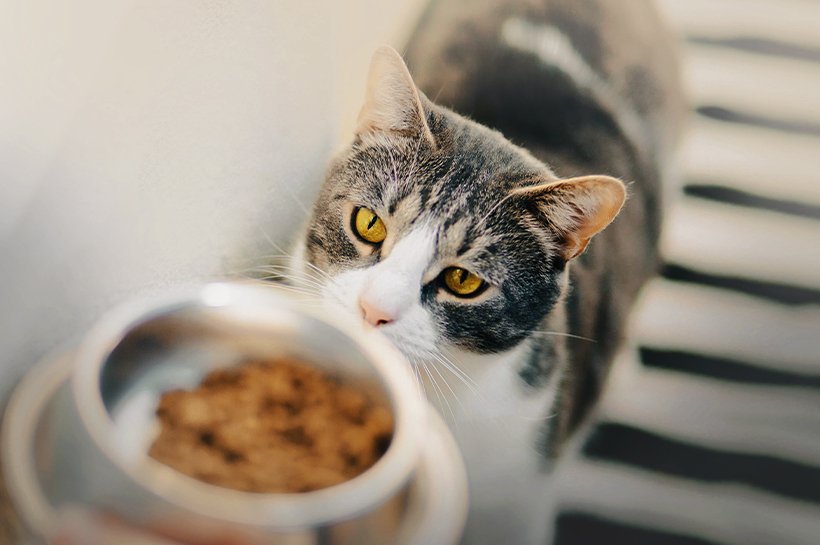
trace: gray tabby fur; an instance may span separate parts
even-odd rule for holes
[[[416,367],[431,399],[448,419],[465,456],[474,491],[466,543],[545,543],[549,464],[599,394],[639,289],[658,267],[661,185],[669,170],[684,109],[672,42],[649,1],[552,0],[548,2],[439,0],[429,6],[405,53],[419,93],[397,56],[381,49],[375,56],[366,101],[354,141],[333,160],[292,264],[307,287],[320,285],[322,295],[361,320],[360,298],[376,290],[381,301],[403,296],[395,322],[381,328]],[[461,300],[443,291],[439,274],[447,266],[463,266],[485,279],[492,287],[474,299]],[[380,245],[363,244],[352,231],[351,214],[360,205],[371,209],[385,221],[389,237]],[[583,251],[590,237],[608,224],[623,202],[622,185],[608,176],[625,181],[629,196],[618,217]]]

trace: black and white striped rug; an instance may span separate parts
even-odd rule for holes
[[[554,545],[820,545],[820,3],[807,0],[666,0],[661,3],[684,40],[685,77],[694,108],[683,164],[685,185],[668,218],[663,244],[667,262],[662,276],[647,287],[634,317],[632,346],[617,363],[599,411],[586,434],[556,472],[560,503]]]

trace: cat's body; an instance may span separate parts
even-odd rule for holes
[[[685,111],[672,38],[650,0],[611,2],[604,0],[445,0],[432,3],[411,40],[406,56],[417,86],[437,102],[499,131],[546,163],[562,178],[602,172],[629,182],[629,200],[617,219],[570,268],[572,290],[567,300],[570,333],[595,340],[594,344],[580,339],[568,340],[574,358],[574,384],[578,394],[566,402],[579,407],[564,412],[568,428],[573,428],[600,387],[608,364],[621,338],[625,318],[639,288],[656,269],[661,197],[674,173],[674,152]]]
[[[412,361],[429,397],[449,423],[465,457],[471,489],[471,510],[465,543],[544,544],[548,530],[550,461],[597,395],[623,333],[626,316],[638,290],[657,268],[660,187],[670,156],[682,103],[677,87],[675,57],[650,5],[642,1],[619,2],[564,0],[540,4],[518,0],[498,3],[445,0],[432,4],[411,41],[408,57],[419,87],[432,98],[497,130],[531,152],[515,146],[498,133],[436,105],[418,92],[397,54],[385,49],[376,54],[354,143],[334,160],[292,264],[308,289],[319,288],[325,298],[384,332]],[[609,224],[624,203],[624,185],[608,175],[627,181],[630,196],[619,217],[584,251],[590,238]]]

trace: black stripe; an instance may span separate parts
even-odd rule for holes
[[[594,515],[575,511],[560,513],[556,521],[556,531],[553,545],[596,545],[600,544],[613,545],[718,545],[714,542],[700,538],[635,526],[621,522],[617,522]]]
[[[640,347],[640,357],[643,364],[649,367],[697,375],[746,384],[814,388],[820,389],[820,375],[812,375],[787,372],[757,366],[733,360],[675,350],[669,350],[647,347]]]
[[[815,136],[820,135],[820,127],[817,123],[809,122],[790,121],[729,109],[724,107],[707,105],[698,107],[696,111],[701,116],[720,121],[755,126],[780,131]]]
[[[598,425],[584,447],[584,454],[591,458],[607,461],[683,478],[712,483],[740,483],[779,495],[814,502],[820,503],[820,468],[772,456],[718,450],[676,440],[620,423],[610,422]]]
[[[663,269],[662,276],[671,281],[693,283],[711,287],[729,290],[788,305],[820,304],[820,290],[809,288],[729,276],[725,276],[699,271],[676,264],[666,264]]]
[[[684,187],[684,193],[688,196],[751,208],[760,209],[813,219],[820,219],[820,206],[783,199],[762,196],[731,188],[715,183],[693,180]]]
[[[820,62],[820,49],[814,47],[799,45],[783,41],[752,37],[740,37],[720,38],[692,35],[687,37],[688,42],[697,44],[731,48],[753,53],[811,61]]]

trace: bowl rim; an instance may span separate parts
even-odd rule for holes
[[[32,452],[36,425],[45,415],[44,408],[60,389],[68,388],[75,350],[75,346],[64,346],[40,359],[14,390],[4,419],[0,444],[3,454],[0,458],[10,497],[20,520],[33,535],[44,538],[49,535],[56,517],[54,507],[40,486],[40,478],[35,470]],[[402,520],[396,543],[404,545],[455,544],[463,532],[468,510],[468,486],[466,472],[459,449],[442,418],[433,410],[427,410],[428,428],[417,469],[414,473],[408,509]]]
[[[73,368],[74,349],[67,346],[61,346],[40,359],[12,391],[3,419],[0,440],[2,470],[8,494],[14,507],[15,514],[25,525],[29,531],[47,533],[55,518],[55,511],[40,486],[33,453],[33,447],[37,426],[44,413],[45,408],[53,399],[59,389],[67,383]]]
[[[355,328],[341,319],[300,304],[298,299],[271,284],[224,281],[184,289],[145,301],[126,303],[104,315],[90,331],[78,348],[71,383],[72,394],[79,416],[89,435],[106,457],[136,485],[187,511],[215,519],[270,528],[293,529],[312,527],[350,519],[376,508],[402,490],[410,480],[419,459],[427,406],[415,385],[410,365],[382,335]],[[100,390],[101,368],[111,353],[132,329],[158,317],[198,306],[209,308],[235,308],[252,309],[262,317],[267,313],[295,312],[321,321],[350,338],[377,372],[386,392],[394,417],[394,432],[388,449],[374,465],[359,476],[331,487],[304,493],[255,493],[233,490],[209,484],[183,474],[145,455],[139,464],[127,463],[120,452],[109,441],[115,426],[104,404]]]

